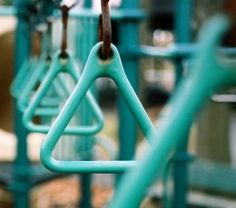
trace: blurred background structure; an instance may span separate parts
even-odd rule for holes
[[[26,127],[22,120],[23,115],[28,107],[21,111],[18,104],[21,97],[29,80],[30,72],[26,73],[19,84],[18,95],[11,96],[10,91],[12,82],[17,76],[25,61],[39,60],[41,54],[48,45],[51,55],[60,48],[62,32],[59,9],[55,5],[55,1],[0,0],[0,94],[1,98],[0,109],[0,207],[34,208],[65,207],[106,207],[123,174],[63,174],[55,173],[45,169],[41,164],[39,156],[40,147],[42,140],[45,136],[45,132],[37,132]],[[234,8],[236,2],[225,0],[131,0],[110,0],[112,27],[112,42],[118,47],[127,76],[153,123],[158,126],[161,121],[160,112],[174,93],[180,81],[191,69],[191,58],[195,50],[195,46],[200,28],[211,17]],[[236,133],[235,90],[231,88],[229,100],[221,95],[229,93],[221,90],[211,98],[193,124],[189,126],[189,132],[185,132],[185,143],[177,147],[169,160],[162,162],[166,164],[162,174],[162,180],[154,183],[140,207],[171,207],[175,208],[194,207],[236,207]],[[58,159],[65,160],[129,160],[144,157],[147,146],[142,134],[127,106],[121,97],[115,83],[108,78],[101,78],[90,88],[105,116],[105,126],[99,134],[90,136],[63,136],[57,145],[53,155]],[[100,10],[100,1],[78,1],[78,5],[71,10],[68,27],[68,47],[73,54],[79,69],[82,71],[92,46],[97,42],[98,17]],[[71,123],[75,125],[93,123],[92,113],[86,104],[82,105]],[[40,28],[50,16],[54,17],[51,32],[51,41],[47,39],[45,47],[45,29]],[[226,36],[223,45],[234,49],[236,33],[234,27]],[[48,117],[38,115],[33,117],[33,122],[37,125],[41,123],[51,125],[57,116]],[[62,73],[61,78],[64,84],[71,92],[76,83],[69,77]],[[36,83],[34,91],[28,98],[29,106],[43,79],[43,75],[41,80]],[[63,106],[69,95],[64,96],[57,104],[59,108]]]

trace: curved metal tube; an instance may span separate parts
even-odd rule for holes
[[[68,57],[65,61],[60,59],[60,53],[57,53],[53,59],[51,66],[49,70],[35,95],[30,103],[23,116],[23,122],[26,127],[31,131],[42,133],[47,133],[51,127],[50,125],[36,124],[32,121],[33,117],[34,117],[38,107],[45,96],[48,90],[59,73],[64,72],[70,74],[74,81],[77,82],[80,78],[79,71],[74,62],[69,52]],[[74,127],[70,126],[65,129],[61,134],[75,135],[79,134],[80,135],[92,135],[98,132],[102,129],[104,121],[103,115],[93,96],[88,92],[85,97],[85,101],[86,101],[88,106],[91,110],[92,115],[93,114],[95,122],[92,126],[76,126]],[[45,113],[48,113],[56,109],[52,108],[48,108]]]
[[[59,161],[53,158],[52,153],[64,130],[75,112],[78,105],[79,105],[86,94],[89,88],[96,79],[102,77],[107,77],[112,79],[116,84],[124,99],[133,115],[140,127],[146,139],[158,136],[155,129],[137,96],[134,91],[127,78],[122,65],[118,51],[114,45],[111,47],[113,54],[111,58],[105,61],[100,59],[98,53],[102,46],[102,42],[96,44],[91,51],[79,81],[64,107],[52,126],[42,144],[40,154],[42,163],[49,169],[53,171],[67,173],[115,173],[122,172],[136,165],[136,161]]]

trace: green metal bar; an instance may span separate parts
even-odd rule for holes
[[[68,51],[68,57],[64,63],[60,59],[60,51],[53,58],[51,66],[46,75],[37,92],[31,101],[28,107],[25,111],[23,118],[23,122],[26,127],[30,130],[36,132],[43,133],[47,133],[51,126],[47,124],[35,124],[32,119],[35,115],[35,113],[41,102],[41,101],[45,96],[57,75],[62,72],[68,73],[73,79],[76,83],[80,79],[79,70],[78,70],[75,62]],[[93,96],[88,92],[85,99],[87,102],[91,112],[93,115],[95,122],[93,125],[87,126],[70,126],[65,129],[64,133],[69,135],[73,134],[84,135],[89,135],[94,134],[102,129],[104,120],[102,113]],[[55,108],[49,108],[44,110],[46,110],[54,112]]]
[[[139,8],[140,4],[140,1],[138,0],[129,1],[125,0],[127,1],[122,1],[122,2],[121,8],[124,9],[135,9]]]
[[[92,49],[87,62],[84,68],[84,70],[79,81],[64,107],[51,128],[42,144],[40,154],[42,163],[49,169],[56,172],[73,173],[119,173],[124,171],[128,168],[132,167],[137,163],[134,161],[61,161],[53,159],[52,153],[63,132],[82,100],[86,94],[89,88],[97,78],[104,77],[109,77],[115,82],[125,101],[141,129],[146,139],[149,139],[151,135],[156,135],[156,132],[150,120],[127,78],[121,62],[119,53],[113,44],[112,47],[113,55],[111,59],[104,61],[100,60],[98,56],[102,43],[98,43]]]
[[[192,37],[191,22],[192,16],[193,0],[174,0],[176,1],[175,6],[176,10],[175,15],[175,34],[176,42],[179,43],[186,43],[191,41]]]
[[[0,16],[15,16],[17,12],[16,13],[16,8],[12,6],[0,6]]]
[[[23,90],[21,90],[21,93],[18,100],[18,108],[23,112],[26,108],[29,102],[29,99],[32,92],[36,84],[38,84],[39,77],[45,72],[45,68],[48,68],[44,61],[46,57],[46,56],[43,55],[38,61],[38,63],[34,71],[34,72],[31,77],[28,78],[28,82],[25,85]],[[25,72],[24,75],[25,77]]]
[[[84,8],[88,9],[92,7],[92,0],[85,0],[84,3]]]
[[[146,13],[142,10],[136,8],[133,8],[129,9],[121,9],[123,10],[117,9],[113,9],[111,12],[111,18],[114,20],[121,20],[130,19],[138,21],[143,19],[146,15]],[[76,19],[87,18],[98,19],[99,13],[96,11],[92,10],[89,8],[82,8],[84,9],[80,9],[80,11],[71,11],[70,14],[70,18]],[[15,16],[17,12],[16,11],[14,7],[8,6],[0,6],[0,16]],[[54,15],[55,16],[60,16],[60,14],[57,10]],[[91,3],[84,3],[87,5],[91,5]]]
[[[138,137],[137,130],[137,126],[131,112],[130,111],[122,97],[118,96],[118,106],[119,128],[119,157],[118,155],[119,160],[129,160],[133,158],[135,153],[137,139]],[[138,22],[131,19],[127,17],[126,21],[123,21],[119,27],[119,42],[118,44],[120,49],[124,48],[127,49],[133,48],[137,48],[139,44],[139,40],[138,33],[139,35],[138,26]],[[128,58],[124,55],[121,56],[124,67],[126,71],[125,72],[128,78],[130,83],[137,93],[139,89],[139,66],[137,58]],[[132,1],[122,1],[121,11],[130,10],[134,10],[139,8],[139,0],[134,0]]]
[[[31,175],[31,171],[30,162],[27,153],[27,139],[28,131],[24,127],[22,123],[22,112],[18,111],[14,103],[14,130],[17,138],[17,142],[16,157],[14,162],[13,175],[13,179],[12,183],[9,188],[12,190],[14,197],[14,208],[25,208],[29,207],[30,185]],[[31,40],[30,27],[27,19],[22,16],[18,16],[18,19],[15,36],[15,58],[14,56],[15,62],[15,74],[18,72],[23,63],[23,61],[29,58],[31,44]],[[16,0],[15,2],[17,11],[22,9],[27,1],[23,0]]]
[[[25,85],[30,78],[33,73],[33,69],[36,65],[37,61],[36,58],[28,58],[26,59],[25,59],[21,67],[18,71],[18,72],[13,81],[10,87],[10,91],[11,95],[15,98],[18,98],[22,91]]]
[[[173,179],[174,185],[172,205],[171,207],[176,208],[186,208],[187,206],[188,179],[188,166],[187,168],[188,162],[188,145],[189,135],[191,124],[190,124],[188,130],[187,128],[183,135],[182,143],[178,144],[173,157]],[[190,42],[192,37],[192,30],[191,26],[193,2],[192,0],[176,0],[175,5],[176,9],[175,16],[175,37],[177,43],[185,43],[185,44]],[[182,78],[184,68],[182,63],[183,59],[177,59],[175,62],[175,71],[176,77],[175,82],[176,88],[180,82]]]
[[[182,143],[178,144],[177,149],[176,147],[175,153],[171,161],[172,161],[173,165],[172,169],[173,183],[174,181],[173,188],[173,194],[171,202],[172,206],[170,207],[179,208],[183,208],[187,207],[187,203],[188,181],[188,164],[189,160],[188,153],[188,146],[189,134],[191,126],[190,122],[188,129],[186,129],[184,134],[183,135]],[[178,58],[175,62],[175,71],[176,75],[175,82],[176,88],[177,88],[182,79],[183,69],[182,60]]]
[[[131,169],[129,173],[124,177],[117,192],[114,196],[109,208],[123,208],[138,207],[148,188],[157,177],[160,176],[160,172],[167,158],[176,146],[178,144],[183,144],[183,141],[185,134],[200,108],[204,103],[213,91],[223,87],[228,87],[236,84],[236,73],[235,66],[229,66],[226,61],[226,66],[219,65],[220,61],[216,60],[215,49],[220,42],[225,31],[229,26],[228,19],[223,16],[218,16],[207,23],[201,33],[201,40],[198,52],[193,65],[193,70],[191,70],[189,75],[185,78],[179,86],[175,94],[172,98],[170,102],[163,111],[163,115],[165,119],[158,128],[159,132],[157,137],[154,136],[150,147],[147,151],[143,160],[138,167]]]
[[[177,43],[175,44],[164,48],[162,47],[156,47],[143,45],[139,46],[136,48],[132,48],[127,50],[121,51],[121,54],[125,53],[127,57],[128,56],[139,58],[161,58],[168,59],[172,60],[178,58],[189,58],[193,56],[196,50],[197,50],[195,45],[193,44],[179,43],[181,44]]]
[[[138,9],[138,7],[128,7],[125,5],[126,3],[124,0],[124,6],[122,10],[120,9],[112,9],[111,12],[111,17],[113,20],[124,21],[122,20],[127,20],[138,21],[143,19],[146,15],[146,13],[142,10]],[[85,9],[81,9],[79,12],[73,11],[70,12],[70,17],[76,19],[87,18],[98,19],[99,15],[99,12],[89,9],[83,8]],[[134,2],[137,0],[133,0],[129,2]],[[56,16],[60,15],[57,12]]]
[[[120,54],[122,54],[126,56],[127,57],[138,58],[136,59],[143,58],[161,58],[170,60],[181,59],[188,59],[192,57],[198,49],[196,44],[190,43],[176,43],[172,45],[164,48],[162,47],[156,47],[144,45],[139,46],[136,48],[131,48],[125,49],[125,48],[120,50]],[[221,54],[226,56],[230,56],[232,57],[236,55],[236,48],[226,48],[222,47],[218,49]]]
[[[92,179],[92,175],[90,174],[82,174],[81,177],[80,184],[81,182],[80,186],[81,194],[82,194],[78,207],[82,207],[91,208],[92,206],[91,195],[92,197],[91,189]]]
[[[80,207],[92,208],[92,196],[91,190],[92,180],[92,175],[90,174],[81,174],[81,183],[80,187],[81,191],[81,199],[79,204],[79,208]],[[84,50],[83,48],[83,53],[87,59],[91,46],[92,43],[93,45],[93,40],[90,33],[89,29],[91,29],[90,18],[87,18],[87,21],[85,26],[81,28],[83,30],[83,37],[82,44],[86,45]],[[92,157],[93,139],[95,138],[89,137],[88,136],[80,139],[84,139],[80,142],[82,142],[86,152],[87,152],[86,157],[82,157],[83,160],[92,160],[93,155]],[[84,125],[91,125],[92,120],[92,116],[90,112],[90,110],[86,104],[87,103],[83,103],[82,113],[81,118],[83,126]],[[84,4],[84,8],[91,8],[92,6],[92,1],[90,0],[85,0]],[[86,60],[83,60],[83,65],[85,64]],[[84,39],[88,38],[88,40],[87,41]],[[78,144],[76,145],[80,145],[82,144]]]
[[[31,97],[36,93],[35,88],[39,85],[40,85],[48,71],[50,67],[50,61],[47,60],[47,56],[46,54],[42,54],[38,61],[37,65],[33,71],[33,72],[26,82],[25,84],[22,88],[18,100],[17,105],[20,111],[24,112],[27,108],[31,100]],[[53,81],[52,85],[53,89],[52,87],[53,98],[52,95],[45,96],[41,103],[41,106],[37,109],[35,113],[39,116],[42,112],[41,116],[49,116],[53,115],[56,116],[60,110],[59,108],[58,110],[58,102],[68,97],[70,93],[70,90],[66,88],[64,81],[59,76]]]

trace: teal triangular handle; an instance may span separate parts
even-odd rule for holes
[[[17,104],[18,109],[23,113],[29,104],[31,96],[34,91],[35,87],[42,82],[44,77],[49,69],[50,65],[50,62],[51,61],[47,60],[47,54],[42,54],[36,66],[32,75],[27,82],[22,90],[21,94],[20,94],[18,99]],[[64,87],[63,82],[58,79],[61,77],[57,77],[59,78],[53,82],[53,91],[57,96],[54,98],[50,98],[46,97],[44,98],[43,107],[38,108],[35,113],[36,115],[45,116],[55,115],[56,116],[60,112],[59,108],[56,112],[55,108],[55,103],[61,102],[60,101],[60,99],[64,97],[69,96],[70,92],[63,88]],[[53,107],[54,107],[54,108],[53,112],[49,110]],[[48,112],[50,114],[43,114],[43,112],[47,113]],[[61,91],[65,91],[64,93]]]
[[[60,53],[57,53],[53,58],[51,66],[43,80],[39,88],[26,110],[23,116],[23,123],[28,130],[41,133],[46,133],[50,130],[50,125],[39,124],[35,124],[32,120],[38,107],[45,96],[48,90],[59,73],[64,72],[69,74],[73,79],[76,83],[80,79],[79,72],[75,62],[68,51],[68,57],[63,63],[59,56]],[[95,99],[89,91],[85,97],[85,99],[90,109],[95,121],[95,123],[89,126],[74,126],[76,127],[69,126],[61,132],[62,134],[85,135],[92,135],[98,132],[102,129],[104,122],[103,115]],[[52,109],[48,109],[49,112],[43,112],[47,114],[51,112],[52,114],[59,113],[57,108],[55,113],[53,107]]]
[[[80,79],[61,112],[53,124],[42,144],[40,153],[42,162],[48,169],[58,172],[70,172],[77,173],[81,172],[100,173],[112,173],[125,171],[128,168],[132,167],[137,163],[134,161],[65,161],[57,161],[52,157],[52,153],[63,132],[77,108],[86,94],[89,88],[96,79],[100,77],[109,77],[115,82],[124,99],[137,122],[141,128],[144,135],[147,139],[157,134],[153,125],[128,80],[124,71],[120,57],[116,48],[113,44],[112,47],[113,54],[112,58],[106,61],[102,61],[98,56],[102,43],[98,43],[92,49],[89,56]]]

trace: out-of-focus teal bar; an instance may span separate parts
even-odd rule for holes
[[[125,9],[119,10],[113,9],[115,10],[111,10],[111,18],[115,20],[122,20],[127,19],[142,20],[146,15],[146,14],[143,10],[139,9]],[[73,18],[79,19],[82,18],[91,18],[98,19],[100,13],[97,11],[90,9],[82,8],[78,10],[72,10],[70,13],[70,17]],[[17,13],[14,7],[10,6],[0,6],[0,16],[13,16]],[[54,14],[56,16],[60,16],[60,12],[59,11]]]
[[[215,47],[220,44],[222,38],[225,31],[229,26],[228,19],[222,16],[218,16],[211,20],[204,28],[201,33],[201,41],[193,64],[194,68],[181,82],[176,92],[162,113],[164,119],[158,129],[158,136],[153,138],[150,148],[147,151],[144,158],[137,167],[131,170],[122,180],[120,185],[109,206],[109,208],[123,208],[138,207],[148,188],[157,177],[160,176],[161,170],[167,159],[176,145],[181,143],[186,129],[188,129],[190,123],[192,123],[198,111],[203,105],[211,93],[218,89],[236,85],[236,75],[235,66],[231,66],[227,61],[223,64],[217,60],[217,56],[215,56]]]
[[[166,47],[156,47],[152,46],[142,45],[140,47],[131,49],[122,49],[121,48],[120,53],[125,53],[126,57],[130,56],[134,56],[138,58],[162,58],[166,59],[185,58],[190,58],[194,55],[197,50],[197,44],[174,44],[174,45]],[[218,51],[221,55],[228,56],[228,57],[236,55],[236,47],[231,47],[233,48],[219,48]]]
[[[110,11],[111,18],[114,20],[123,20],[127,19],[142,20],[146,15],[146,14],[143,10],[139,9],[126,9],[118,10],[114,9]],[[70,13],[70,17],[73,18],[91,18],[98,19],[98,18],[100,14],[98,11],[90,9],[83,8],[83,9],[76,10],[72,10]],[[60,14],[57,11],[56,16]]]
[[[192,56],[195,53],[196,49],[196,45],[192,44],[176,44],[171,46],[163,48],[164,47],[160,47],[146,46],[144,45],[132,51],[127,51],[130,52],[130,56],[132,54],[142,57],[153,57],[170,59],[177,58],[188,58]]]
[[[16,14],[17,13],[15,8],[11,6],[0,6],[0,16],[15,16]]]
[[[93,47],[90,54],[80,79],[67,101],[64,107],[51,127],[41,146],[40,156],[43,164],[49,169],[53,171],[67,173],[120,173],[136,165],[136,162],[131,159],[127,159],[127,161],[61,161],[54,159],[53,155],[53,151],[61,136],[88,90],[95,80],[102,77],[106,77],[110,78],[114,81],[130,111],[131,111],[145,138],[149,139],[152,135],[158,135],[152,123],[139,100],[126,75],[117,50],[114,45],[111,45],[113,55],[111,59],[103,61],[98,56],[99,51],[103,44],[100,42]]]
[[[47,164],[53,164],[53,172],[64,173],[104,173],[102,174],[111,173],[122,173],[128,170],[137,166],[138,162],[136,161],[65,161],[61,161],[55,160],[51,155],[48,159]]]

